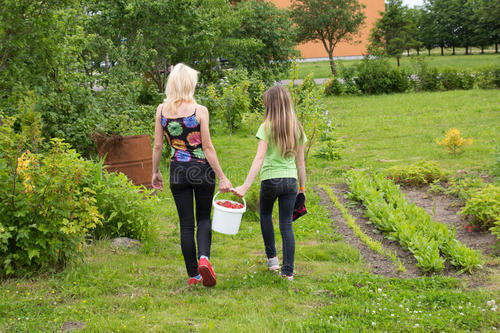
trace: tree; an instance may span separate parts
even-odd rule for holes
[[[417,27],[418,31],[417,38],[421,43],[427,50],[430,57],[431,49],[435,47],[438,43],[436,37],[436,26],[432,19],[432,16],[427,7],[425,7],[416,9],[417,13]]]
[[[277,8],[272,2],[253,0],[249,0],[238,3],[233,10],[238,21],[236,27],[232,33],[230,39],[225,39],[228,43],[224,56],[235,66],[245,68],[251,73],[256,71],[265,72],[269,72],[269,77],[265,79],[273,80],[280,74],[288,71],[290,67],[290,58],[298,54],[295,49],[296,43],[289,10]]]
[[[337,44],[342,41],[352,41],[359,31],[366,17],[363,11],[364,6],[360,4],[357,0],[292,0],[291,11],[292,9],[292,19],[297,24],[298,42],[305,42],[318,40],[321,41],[329,57],[332,74],[336,75],[335,63],[333,59],[333,53]]]
[[[400,66],[400,62],[399,60],[403,51],[416,43],[412,36],[412,23],[407,12],[407,7],[402,5],[402,0],[389,0],[386,4],[386,9],[385,13],[381,13],[382,17],[376,22],[370,37],[370,45],[369,49],[372,54],[379,55],[394,56],[396,57],[398,66]]]
[[[498,53],[498,44],[500,40],[500,2],[493,0],[469,0],[472,4],[474,15],[473,13],[474,31],[474,45],[481,47],[482,52],[484,52],[484,47],[495,44],[496,53]]]

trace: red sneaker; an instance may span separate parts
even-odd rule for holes
[[[204,286],[209,287],[214,286],[216,283],[216,277],[214,272],[211,266],[209,261],[205,258],[201,258],[199,261],[198,271],[201,276],[202,276],[203,284]]]
[[[200,276],[198,277],[191,277],[188,281],[188,285],[195,285],[200,282],[202,282],[202,277]]]

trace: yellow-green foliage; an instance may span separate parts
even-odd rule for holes
[[[438,181],[446,180],[447,176],[445,172],[434,162],[423,161],[421,162],[407,166],[393,166],[387,170],[387,178],[392,179],[394,182],[406,185],[422,185],[431,183]]]
[[[461,210],[461,214],[471,217],[471,222],[482,227],[492,227],[500,218],[500,186],[490,184],[485,187],[478,189],[472,192],[470,197],[467,201],[465,207]]]
[[[378,253],[386,257],[390,258],[397,267],[398,271],[406,272],[406,269],[397,256],[397,254],[389,250],[383,248],[382,244],[364,233],[356,222],[354,217],[348,213],[347,209],[342,205],[329,186],[323,185],[319,185],[328,195],[334,204],[339,210],[346,221],[348,225],[353,231],[369,248]]]
[[[459,153],[463,152],[463,148],[472,144],[473,142],[472,138],[466,139],[461,137],[460,130],[452,128],[447,131],[445,136],[442,140],[436,139],[436,144],[443,146],[446,150],[448,152],[455,155]]]

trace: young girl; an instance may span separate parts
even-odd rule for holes
[[[170,163],[170,186],[176,205],[180,222],[180,229],[181,247],[189,279],[187,284],[192,285],[202,281],[204,286],[212,286],[216,284],[216,277],[209,261],[211,242],[211,226],[210,215],[215,186],[215,174],[219,179],[219,192],[228,192],[231,188],[231,184],[224,174],[219,164],[215,150],[212,144],[209,129],[209,115],[206,107],[197,104],[193,96],[197,82],[197,71],[181,63],[174,66],[168,78],[166,89],[166,100],[157,107],[153,157],[153,171],[152,184],[155,189],[163,189],[163,182],[159,167],[163,144],[164,133],[172,148],[172,157]],[[196,209],[197,231],[196,235],[198,254],[197,254],[194,234],[195,230],[195,223],[193,201],[193,194],[196,201]]]
[[[265,118],[256,135],[259,140],[257,152],[244,184],[234,189],[234,193],[241,197],[245,195],[260,169],[261,186],[260,193],[260,222],[267,258],[267,265],[270,270],[279,270],[279,265],[275,245],[275,238],[272,220],[273,203],[278,199],[279,203],[279,226],[282,237],[283,265],[281,271],[282,277],[293,281],[295,244],[292,223],[292,218],[297,192],[297,175],[299,182],[299,192],[305,192],[305,174],[304,145],[307,140],[301,125],[298,121],[292,107],[290,94],[283,86],[274,86],[267,91],[263,97],[265,108]]]

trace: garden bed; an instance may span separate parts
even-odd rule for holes
[[[344,241],[358,249],[366,262],[372,273],[388,277],[411,278],[427,275],[421,269],[416,266],[417,261],[411,252],[402,248],[397,241],[386,239],[381,232],[374,232],[375,226],[368,223],[369,219],[364,216],[365,212],[364,208],[360,203],[354,207],[344,196],[350,191],[345,184],[338,184],[331,187],[344,206],[348,208],[350,214],[355,218],[357,223],[363,231],[391,251],[395,252],[406,268],[406,273],[398,272],[396,267],[391,260],[373,251],[357,237],[347,225],[341,214],[324,192],[320,189],[319,193],[322,198],[322,203],[330,208],[332,219],[336,225],[337,231],[343,235]],[[455,206],[453,200],[445,195],[429,194],[426,188],[412,188],[402,188],[409,201],[421,207],[438,221],[444,223],[450,227],[456,227],[456,238],[467,246],[480,251],[485,255],[486,263],[483,269],[472,274],[459,274],[457,269],[447,262],[443,271],[439,275],[452,276],[467,280],[471,286],[479,286],[484,284],[488,275],[494,273],[499,274],[500,268],[498,262],[492,264],[489,256],[499,252],[495,247],[496,237],[489,232],[475,231],[469,233],[465,227],[469,223],[461,216],[456,214],[460,208]]]

